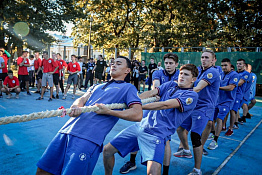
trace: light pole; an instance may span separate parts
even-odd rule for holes
[[[90,25],[89,36],[88,49],[88,59],[90,59],[91,49],[91,43],[90,45],[91,39],[91,32],[92,26],[93,18],[91,15],[90,21]]]

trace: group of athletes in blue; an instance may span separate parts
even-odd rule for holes
[[[177,69],[178,63],[178,55],[171,53],[164,54],[164,58],[165,70],[155,70],[152,77],[153,81],[152,90],[144,92],[139,95],[135,86],[124,81],[125,77],[131,70],[131,63],[129,59],[122,56],[118,56],[111,68],[110,74],[112,78],[109,82],[92,86],[88,90],[83,96],[75,100],[71,107],[73,111],[68,115],[71,117],[59,131],[49,145],[37,164],[38,168],[36,174],[92,174],[100,153],[103,152],[103,157],[105,174],[112,174],[115,161],[114,154],[117,153],[123,157],[131,153],[130,160],[120,169],[120,173],[126,173],[136,168],[135,159],[136,155],[136,151],[140,151],[142,158],[142,164],[147,165],[147,174],[161,174],[162,164],[163,166],[162,174],[168,174],[171,155],[170,141],[173,134],[177,131],[179,137],[181,142],[179,150],[173,155],[177,157],[190,157],[190,152],[187,140],[187,134],[191,129],[191,139],[193,147],[195,166],[190,174],[202,174],[200,169],[204,144],[207,139],[212,128],[212,122],[217,121],[214,134],[214,139],[216,142],[222,128],[222,122],[229,111],[233,110],[236,115],[242,103],[248,105],[248,102],[242,102],[245,98],[245,94],[250,74],[244,70],[246,66],[240,69],[241,65],[245,65],[245,61],[241,59],[237,63],[238,73],[231,69],[231,64],[229,59],[223,59],[221,64],[222,68],[221,74],[215,65],[216,59],[213,50],[206,50],[202,53],[201,60],[202,65],[198,68],[192,64],[186,64]],[[111,140],[107,145],[103,146],[103,143],[106,136],[117,122],[120,119],[137,122],[122,131]],[[104,105],[113,103],[124,103],[129,107],[124,110],[113,110],[109,109]],[[80,107],[95,105],[100,109],[94,112],[81,113]],[[141,100],[149,97],[157,96],[158,101],[141,106]],[[234,124],[236,125],[238,121],[245,122],[246,115],[239,119],[231,115]],[[229,131],[235,128],[230,126]]]

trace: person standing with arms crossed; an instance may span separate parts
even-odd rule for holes
[[[68,78],[67,84],[64,95],[62,99],[65,100],[67,96],[67,93],[69,89],[71,84],[73,83],[73,92],[72,99],[76,98],[75,97],[77,83],[78,77],[77,73],[80,72],[81,68],[80,70],[80,66],[76,61],[76,57],[75,55],[71,55],[71,60],[73,61],[69,63],[67,69],[68,73],[70,74]]]
[[[48,58],[48,53],[49,52],[45,51],[43,53],[43,58],[42,63],[40,67],[43,71],[42,84],[41,96],[35,100],[42,100],[44,99],[43,96],[44,95],[47,83],[47,81],[50,88],[50,97],[48,101],[52,101],[53,91],[53,75],[55,72],[59,67],[56,61],[55,62],[52,58]]]
[[[28,51],[24,51],[23,50],[21,58],[20,56],[19,58],[18,56],[17,63],[19,66],[18,74],[18,78],[20,82],[20,87],[22,92],[25,84],[26,87],[27,95],[31,95],[31,93],[29,91],[29,77],[27,67],[30,67],[29,60],[27,57],[28,55]]]

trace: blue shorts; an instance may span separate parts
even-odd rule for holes
[[[53,139],[37,164],[39,168],[48,172],[56,175],[65,174],[82,174],[91,175],[98,159],[99,155],[102,151],[102,147],[94,143],[87,140],[83,139],[70,135],[58,133]]]
[[[215,110],[214,116],[214,120],[216,120],[218,118],[222,120],[224,120],[224,119],[230,110],[230,108],[228,106],[224,105],[218,105]]]
[[[184,121],[180,126],[188,131],[194,132],[200,134],[198,135],[202,135],[202,133],[204,130],[208,122],[211,118],[211,116],[213,121],[214,111],[213,109],[212,112],[213,110],[212,114],[206,115],[208,114],[206,111],[206,113],[199,110],[194,110],[189,117],[185,120]]]
[[[151,134],[145,132],[143,128],[139,126],[139,123],[136,124],[134,124],[123,130],[111,141],[110,142],[119,152],[120,157],[124,157],[131,152],[134,152],[140,150],[142,157],[142,164],[146,164],[148,160],[149,161],[153,161],[157,162],[161,164],[163,163],[165,148],[165,140]]]
[[[234,110],[236,112],[240,109],[241,105],[241,99],[237,98],[236,98],[235,102],[232,108],[232,110]]]
[[[244,104],[248,105],[249,103],[249,101],[245,99],[244,98],[241,102],[241,103],[240,107],[244,106],[242,105]]]

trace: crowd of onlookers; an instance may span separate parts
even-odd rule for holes
[[[15,61],[18,68],[18,77],[14,76],[13,70],[9,68],[9,73],[7,70],[7,66],[8,60],[11,55],[5,50],[1,48],[0,62],[3,66],[0,67],[0,71],[1,75],[0,80],[0,90],[3,86],[0,97],[3,97],[2,92],[6,92],[7,98],[11,98],[12,92],[16,92],[16,98],[19,98],[19,93],[26,91],[28,95],[32,95],[28,87],[35,87],[38,89],[34,92],[42,95],[36,100],[42,100],[45,92],[50,88],[50,96],[49,101],[55,98],[60,98],[60,91],[62,94],[62,99],[66,99],[68,90],[73,83],[73,93],[72,98],[75,98],[75,93],[77,89],[79,90],[86,89],[94,84],[110,81],[111,76],[110,75],[110,67],[114,62],[114,58],[111,58],[106,61],[100,54],[96,60],[90,58],[86,63],[81,56],[71,55],[71,60],[67,62],[63,60],[60,53],[52,53],[50,59],[48,56],[48,52],[44,51],[40,57],[40,52],[35,52],[34,55],[29,55],[28,51],[23,51],[21,56],[18,57]],[[125,81],[133,83],[140,93],[140,87],[142,84],[142,92],[145,91],[145,84],[148,84],[148,90],[151,90],[152,78],[152,73],[156,70],[162,70],[161,62],[155,63],[153,58],[147,67],[144,60],[140,61],[134,59],[132,62],[132,70],[126,77]],[[56,94],[53,94],[53,85],[56,89]],[[66,79],[67,86],[63,87]],[[6,77],[10,77],[5,82],[4,81]],[[16,83],[9,83],[14,82]]]

